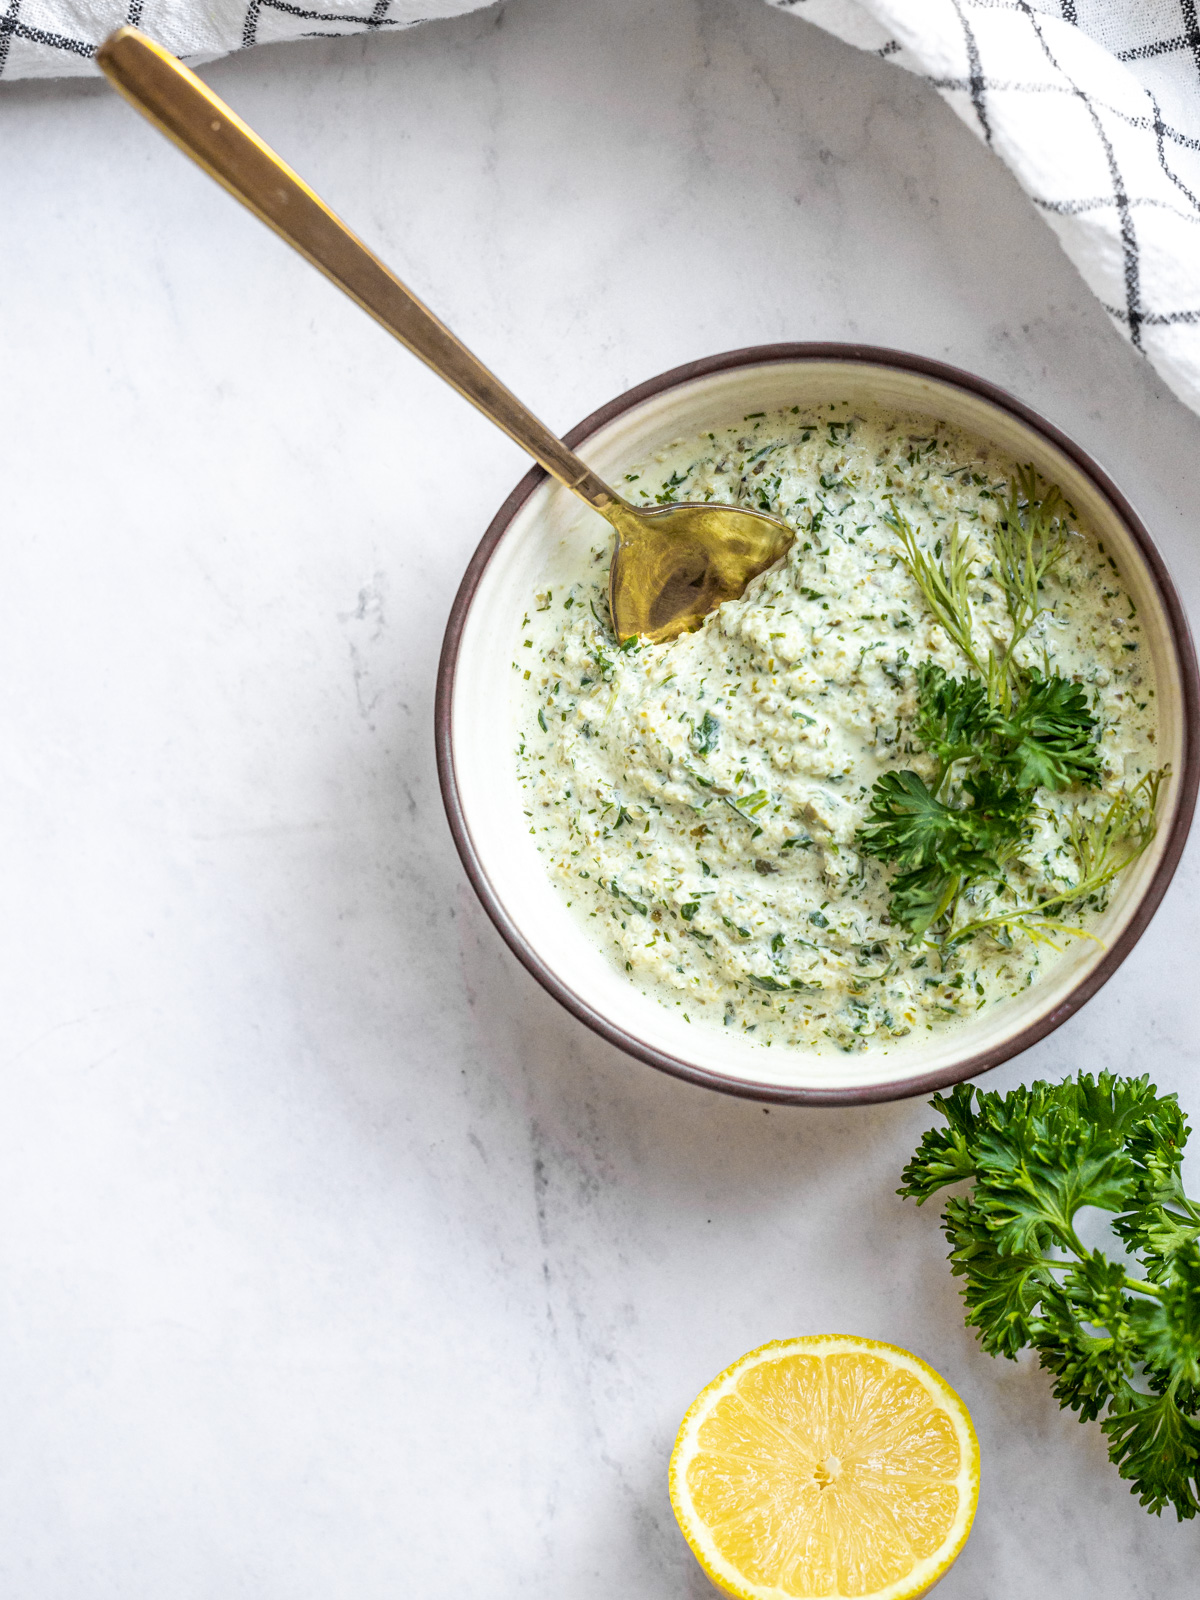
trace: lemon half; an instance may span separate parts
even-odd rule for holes
[[[865,1600],[914,1600],[928,1591],[953,1563],[967,1539],[978,1500],[979,1445],[965,1404],[938,1373],[910,1353],[889,1344],[848,1336],[827,1335],[773,1342],[751,1352],[720,1374],[698,1397],[683,1420],[670,1461],[670,1496],[681,1529],[711,1581],[740,1600],[794,1600],[853,1596]]]

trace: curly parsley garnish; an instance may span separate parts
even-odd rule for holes
[[[989,884],[1008,894],[1007,869],[1033,836],[1038,791],[1097,788],[1103,771],[1095,720],[1083,687],[1049,670],[1021,664],[1015,651],[1042,610],[1041,587],[1066,550],[1067,508],[1056,487],[1040,495],[1032,467],[1018,472],[993,537],[995,556],[990,576],[1004,594],[1010,630],[1005,649],[983,648],[976,635],[970,595],[971,568],[957,525],[927,553],[912,526],[894,507],[887,520],[899,536],[903,560],[936,620],[972,669],[957,679],[930,661],[917,667],[916,738],[938,766],[929,783],[912,769],[884,773],[873,786],[868,814],[856,837],[860,852],[897,867],[888,911],[894,921],[918,936],[935,936],[944,951],[984,931],[1008,940],[1017,932],[1036,938],[1083,932],[1061,921],[1065,906],[1097,896],[1152,840],[1158,792],[1167,770],[1148,775],[1095,816],[1073,815],[1068,840],[1075,867],[1074,881],[1059,891],[991,915],[962,922],[958,910],[965,894]]]
[[[1183,1193],[1180,1165],[1189,1130],[1174,1095],[1161,1096],[1147,1078],[1119,1078],[1106,1073],[1055,1084],[1040,1081],[1002,1095],[963,1084],[931,1101],[948,1125],[926,1132],[898,1191],[920,1204],[942,1188],[966,1183],[965,1191],[949,1199],[942,1218],[954,1274],[965,1279],[966,1320],[990,1354],[1012,1358],[1031,1347],[1054,1377],[1054,1396],[1086,1421],[1100,1418],[1111,1458],[1142,1504],[1157,1515],[1168,1504],[1182,1521],[1200,1512],[1200,1207]],[[1120,1259],[1083,1244],[1076,1229],[1076,1217],[1084,1206],[1107,1212],[1126,1255]]]

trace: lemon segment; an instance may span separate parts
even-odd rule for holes
[[[684,1417],[670,1462],[670,1495],[683,1533],[712,1582],[740,1600],[814,1600],[843,1596],[861,1600],[915,1600],[942,1577],[966,1543],[978,1499],[979,1449],[969,1414],[954,1390],[926,1363],[893,1345],[853,1337],[828,1335],[767,1343],[725,1370],[702,1392]]]

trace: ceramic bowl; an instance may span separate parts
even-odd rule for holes
[[[537,468],[522,480],[497,514],[470,563],[453,607],[440,664],[436,720],[440,780],[450,825],[469,878],[504,939],[538,981],[581,1021],[634,1057],[697,1084],[761,1100],[798,1103],[856,1103],[923,1093],[979,1074],[1034,1044],[1078,1010],[1118,968],[1151,919],[1176,867],[1193,811],[1200,768],[1200,721],[1195,657],[1184,614],[1159,554],[1134,510],[1097,464],[1064,434],[1009,395],[969,373],[916,356],[870,347],[795,343],[730,352],[668,372],[609,403],[566,436],[610,482],[670,442],[742,420],[747,413],[832,400],[875,404],[960,425],[1057,483],[1116,560],[1137,612],[1157,676],[1160,751],[1173,770],[1154,843],[1120,879],[1098,933],[1103,943],[1077,940],[1047,973],[1027,990],[952,1028],[848,1053],[769,1047],[684,1021],[680,1012],[642,994],[591,939],[547,876],[535,847],[514,773],[516,693],[521,618],[567,540],[590,545],[592,513]]]

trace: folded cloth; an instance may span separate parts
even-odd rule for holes
[[[1057,234],[1065,250],[1121,331],[1146,355],[1177,396],[1200,411],[1200,20],[1196,0],[769,0],[779,7],[925,78],[1008,166]]]
[[[94,75],[98,70],[93,59],[97,47],[115,29],[126,24],[141,28],[174,53],[196,64],[260,43],[406,28],[422,21],[462,14],[488,4],[489,0],[205,0],[0,0],[0,78]]]
[[[1007,163],[1123,334],[1145,353],[1177,396],[1200,410],[1200,0],[768,0],[779,7],[925,78],[985,142]],[[94,49],[113,28],[128,21],[187,59],[206,60],[259,42],[400,28],[478,8],[483,0],[78,0],[0,0],[0,78],[95,72]]]

